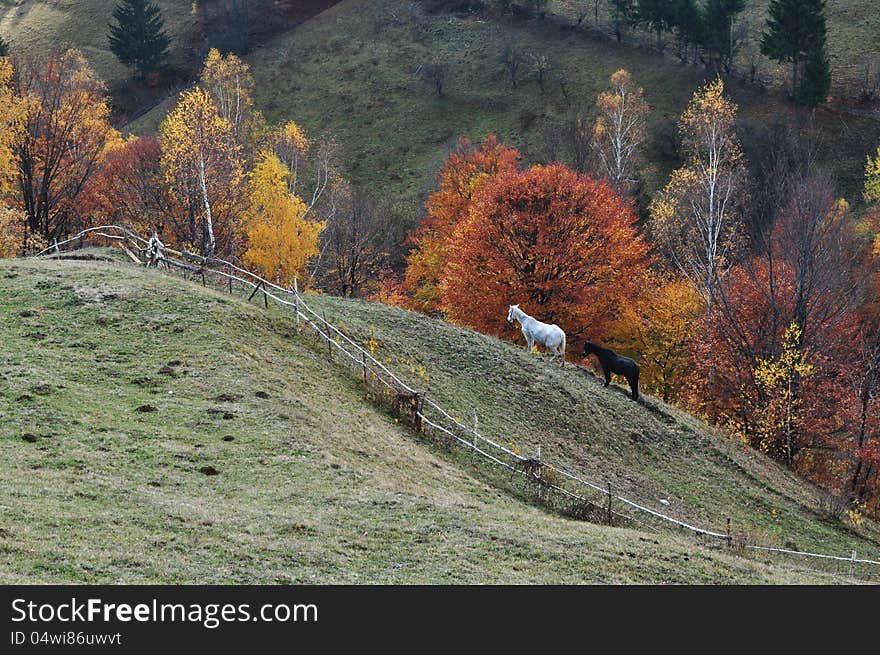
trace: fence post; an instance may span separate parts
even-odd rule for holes
[[[472,462],[474,462],[476,458],[478,443],[477,435],[478,433],[478,417],[476,408],[473,408],[473,437],[472,442],[473,446],[472,451]]]
[[[726,537],[727,547],[730,548],[732,547],[731,520],[729,516],[726,521]]]
[[[327,321],[325,312],[322,310],[322,319],[323,317],[325,331],[328,343],[328,354],[332,359],[332,346],[330,334],[329,325]]]
[[[252,300],[252,299],[256,293],[260,290],[264,282],[260,281],[254,288],[254,289],[248,299],[248,301]]]
[[[268,309],[268,295],[266,290],[265,287],[263,288],[264,304],[265,308]]]
[[[363,380],[366,385],[367,382],[367,368],[364,351],[361,351],[362,357],[362,358]]]
[[[856,556],[856,551],[854,548],[851,553],[851,557],[849,569],[849,574],[850,578],[853,578],[854,571],[854,567]]]
[[[294,279],[294,283],[293,287],[294,291],[294,305],[296,325],[299,326],[299,315],[298,300],[299,298],[297,277],[295,275]]]
[[[608,482],[607,487],[608,491],[607,516],[607,521],[609,526],[613,526],[612,501],[612,489],[611,484],[612,483]]]
[[[227,269],[227,273],[231,276],[228,279],[229,293],[231,294],[233,293],[233,289],[232,284],[233,283],[231,275],[231,270]]]

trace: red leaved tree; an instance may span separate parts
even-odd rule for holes
[[[440,300],[438,287],[440,278],[451,254],[451,245],[455,229],[466,216],[472,199],[488,180],[494,176],[514,169],[520,156],[519,152],[498,142],[494,135],[489,135],[477,149],[473,147],[467,138],[460,139],[457,149],[448,156],[442,169],[438,176],[439,190],[429,195],[426,205],[429,214],[409,238],[413,248],[407,259],[407,267],[402,286],[406,307],[427,313],[439,309]]]
[[[619,317],[626,306],[636,301],[648,266],[648,246],[636,230],[636,217],[631,204],[615,194],[608,184],[575,172],[561,164],[510,171],[489,178],[470,204],[467,217],[454,232],[449,246],[449,259],[440,276],[441,307],[452,320],[498,336],[510,329],[506,323],[508,304],[520,304],[523,310],[542,321],[559,324],[567,332],[572,353],[572,337],[587,337],[600,342],[613,338]]]

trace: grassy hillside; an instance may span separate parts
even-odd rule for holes
[[[325,351],[297,332],[287,317],[226,294],[117,261],[98,250],[99,261],[0,261],[0,468],[0,580],[7,582],[816,582],[833,580],[788,560],[762,560],[698,546],[691,538],[599,526],[553,516],[487,484],[486,477],[399,425],[368,403],[358,383],[328,363]],[[435,397],[467,411],[474,404],[488,432],[526,425],[509,436],[526,450],[541,442],[548,457],[566,459],[583,471],[616,470],[615,482],[641,494],[671,499],[673,512],[694,504],[710,515],[729,510],[738,522],[777,510],[778,522],[801,547],[843,548],[855,544],[867,556],[877,534],[875,526],[854,531],[811,514],[809,492],[791,476],[705,433],[695,421],[665,408],[656,416],[570,367],[564,374],[518,348],[395,309],[316,296],[315,303],[354,332],[373,331],[381,357],[421,380]]]
[[[115,0],[0,0],[0,32],[16,51],[35,56],[50,52],[56,52],[70,46],[82,50],[100,77],[109,83],[113,83],[127,76],[128,72],[116,59],[109,49],[107,38]],[[186,46],[180,37],[191,23],[190,3],[170,0],[157,0],[163,16],[167,30],[172,39],[172,60],[178,63]]]
[[[617,44],[535,20],[504,23],[445,15],[413,19],[404,0],[390,0],[369,10],[351,0],[339,4],[248,56],[255,75],[257,104],[271,120],[295,118],[312,134],[334,134],[344,151],[343,166],[355,182],[379,195],[388,192],[406,198],[417,198],[430,186],[447,150],[461,134],[477,139],[495,131],[504,141],[520,147],[528,160],[547,160],[564,154],[566,136],[558,137],[555,147],[546,137],[574,113],[594,115],[596,94],[607,87],[609,75],[621,67],[630,70],[652,108],[645,163],[641,171],[648,194],[663,184],[678,158],[675,152],[676,121],[696,88],[704,81],[701,71],[626,45]],[[834,171],[844,193],[857,198],[861,188],[865,156],[880,140],[880,122],[818,110],[815,118],[821,134],[820,158]],[[737,125],[749,155],[761,144],[760,131],[779,119],[793,123],[805,120],[778,93],[762,93],[752,86],[732,84],[728,88],[741,110]],[[547,95],[541,95],[533,76],[527,73],[522,84],[514,90],[498,57],[506,40],[547,57],[571,79],[569,101],[551,79]],[[451,72],[442,98],[415,75],[419,65],[436,61],[447,62]],[[139,129],[152,129],[162,117],[157,113],[139,125]]]

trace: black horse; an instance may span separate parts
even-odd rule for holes
[[[610,349],[599,346],[587,340],[584,346],[581,357],[586,357],[590,354],[595,354],[601,364],[605,380],[605,387],[609,386],[612,373],[618,374],[625,377],[632,391],[632,397],[638,400],[638,386],[639,368],[635,361],[627,357],[619,355]]]

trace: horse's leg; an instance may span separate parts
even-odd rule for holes
[[[638,400],[639,396],[638,389],[638,384],[639,372],[637,368],[634,373],[632,373],[628,380],[632,391],[632,396],[634,400]]]
[[[610,368],[606,368],[603,366],[604,379],[605,379],[604,387],[608,387],[610,385],[611,377],[611,373]]]

